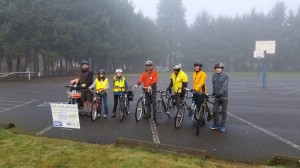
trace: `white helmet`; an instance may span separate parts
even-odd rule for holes
[[[174,66],[173,64],[173,69],[176,70],[182,69],[181,68],[181,64],[175,64]]]
[[[117,69],[115,73],[123,73],[122,69]]]

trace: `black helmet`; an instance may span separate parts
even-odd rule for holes
[[[194,66],[198,66],[202,67],[203,66],[202,63],[197,61],[197,62],[194,63]]]
[[[105,74],[105,70],[101,69],[99,71],[98,69],[98,74]]]
[[[81,65],[87,64],[88,66],[89,64],[89,62],[85,60],[83,60]]]
[[[145,62],[145,65],[148,66],[152,66],[153,64],[154,63],[150,60],[149,60]]]
[[[224,69],[224,64],[222,63],[218,63],[216,64],[215,64],[214,68],[220,68]]]

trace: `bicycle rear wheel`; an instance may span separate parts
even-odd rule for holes
[[[98,109],[96,101],[93,101],[91,111],[91,119],[93,123],[97,118],[98,110]]]
[[[154,117],[154,119],[157,125],[158,124],[159,124],[163,122],[164,113],[165,115],[166,113],[166,108],[162,102],[162,100],[158,100],[156,103],[156,113]]]
[[[135,118],[138,123],[141,119],[141,118],[143,111],[143,104],[142,99],[139,99],[136,106],[135,114]]]
[[[181,105],[180,106],[175,117],[175,120],[174,125],[176,129],[180,127],[182,122],[183,122],[185,110],[185,106]]]

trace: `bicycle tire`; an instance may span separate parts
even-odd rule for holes
[[[94,102],[93,100],[91,111],[91,119],[93,123],[97,118],[98,110],[96,104],[95,100]]]
[[[135,114],[135,118],[138,123],[141,119],[141,115],[142,116],[144,110],[143,107],[142,99],[139,99],[136,106]]]
[[[170,96],[169,96],[167,101],[166,110],[166,111],[170,112],[166,115],[168,115],[169,119],[172,118],[171,112],[172,112],[174,108],[173,103],[172,97]]]
[[[205,124],[205,119],[206,105],[204,104],[202,104],[199,110],[199,120],[198,120],[200,127],[203,127]]]
[[[118,106],[119,120],[122,121],[123,121],[124,117],[124,108],[123,99],[119,98]]]
[[[185,110],[185,106],[181,105],[179,106],[181,107],[179,107],[175,117],[175,120],[174,125],[176,129],[180,127],[183,121],[184,117]]]
[[[156,124],[160,124],[162,123],[164,114],[166,114],[166,108],[162,102],[162,100],[158,100],[156,103],[156,113],[154,117],[154,119],[156,123]]]

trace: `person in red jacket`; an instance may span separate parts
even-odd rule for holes
[[[135,88],[135,89],[140,85],[143,83],[144,83],[144,89],[148,91],[145,94],[146,101],[147,107],[147,111],[145,115],[144,114],[144,118],[150,118],[151,114],[151,106],[152,104],[154,114],[156,114],[156,96],[158,77],[158,73],[153,67],[153,62],[149,60],[145,62],[146,68],[146,69],[141,75],[138,82],[136,83]]]

